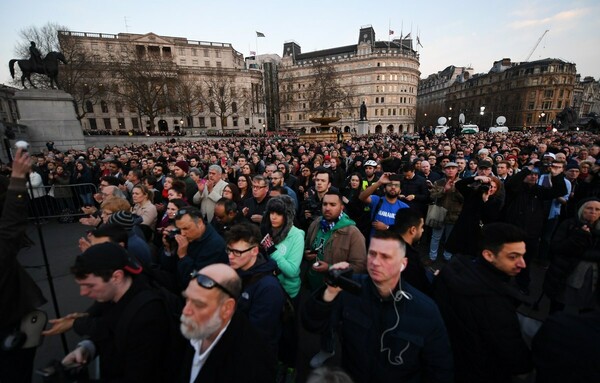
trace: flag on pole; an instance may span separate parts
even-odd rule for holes
[[[419,46],[423,47],[420,41],[420,39],[418,35],[417,38],[417,46]]]
[[[389,31],[389,35],[394,35],[394,31],[390,29]]]
[[[257,55],[256,54],[256,51],[250,51],[250,55],[253,56]]]
[[[265,34],[261,32],[256,31],[256,36],[259,37],[265,37]]]
[[[409,39],[411,35],[411,32],[410,32],[403,38],[408,39]]]

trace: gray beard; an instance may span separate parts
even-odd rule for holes
[[[191,319],[186,317],[182,314],[180,318],[181,323],[180,326],[180,330],[183,336],[189,340],[203,340],[209,337],[217,332],[222,325],[222,321],[219,315],[219,309],[217,309],[209,320],[205,324],[201,325],[195,322]]]

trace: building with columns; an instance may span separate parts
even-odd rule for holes
[[[412,39],[392,39],[388,41],[377,41],[372,26],[364,26],[360,29],[357,43],[313,52],[302,53],[300,45],[296,42],[290,41],[284,43],[282,59],[278,69],[280,109],[280,125],[282,129],[295,130],[308,133],[316,131],[317,125],[308,119],[319,116],[311,111],[311,101],[308,89],[315,76],[315,65],[319,63],[331,64],[335,70],[338,84],[349,96],[349,102],[337,104],[328,111],[326,117],[336,117],[340,120],[331,124],[345,132],[368,133],[393,133],[414,132],[417,100],[417,90],[419,79],[419,54],[413,47]],[[359,107],[363,101],[367,107],[367,122],[360,121]]]
[[[265,121],[265,114],[262,71],[247,68],[242,54],[234,49],[231,44],[225,43],[189,40],[182,37],[159,36],[153,33],[140,34],[124,33],[114,34],[61,31],[58,36],[61,43],[78,44],[86,51],[94,65],[100,66],[109,74],[100,80],[90,77],[90,82],[106,81],[110,84],[99,84],[107,89],[120,86],[116,76],[111,76],[111,67],[114,63],[114,58],[124,54],[153,57],[170,64],[168,73],[157,73],[157,76],[168,76],[175,80],[181,80],[180,84],[196,84],[205,91],[210,87],[220,87],[221,96],[226,95],[219,101],[209,102],[204,99],[202,103],[193,91],[188,100],[169,100],[159,112],[151,124],[147,117],[140,113],[125,100],[110,95],[110,91],[97,93],[93,98],[82,102],[85,114],[82,120],[83,130],[143,130],[153,125],[162,131],[172,131],[187,130],[193,134],[208,130],[250,131],[262,126]],[[178,106],[185,103],[195,105],[184,111]],[[164,92],[171,95],[177,93],[177,89],[168,89]],[[212,79],[219,76],[217,86]],[[211,90],[210,97],[215,94]]]

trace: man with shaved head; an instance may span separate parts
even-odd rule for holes
[[[275,357],[269,350],[263,338],[248,321],[243,314],[236,312],[237,302],[241,294],[242,284],[237,272],[226,264],[212,264],[192,274],[190,282],[183,294],[186,301],[181,317],[181,332],[190,342],[183,360],[181,382],[271,382],[275,380]]]

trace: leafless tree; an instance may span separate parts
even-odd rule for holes
[[[224,70],[215,70],[203,80],[200,95],[202,101],[206,108],[208,108],[209,113],[219,118],[223,130],[227,126],[227,118],[231,116],[235,118],[241,114],[245,114],[247,107],[247,90],[242,88],[237,89],[235,85],[235,78],[233,74],[228,73]]]
[[[193,76],[187,76],[180,74],[170,87],[170,93],[171,109],[176,110],[183,116],[186,118],[188,126],[192,127],[192,117],[196,116],[203,112],[205,106],[202,102],[202,87],[200,82]]]
[[[278,103],[278,107],[276,112],[279,113],[293,109],[292,107],[295,93],[294,92],[295,78],[290,71],[285,71],[278,79],[279,92]]]
[[[340,83],[340,76],[332,63],[318,62],[313,65],[310,82],[308,84],[305,92],[309,101],[309,111],[315,115],[322,117],[331,116],[335,116],[340,110],[351,109],[353,105],[353,101],[354,97],[350,88],[343,87]]]
[[[173,103],[171,98],[177,84],[177,73],[175,65],[170,57],[163,57],[157,52],[136,51],[134,46],[130,46],[110,56],[111,73],[113,78],[109,91],[115,99],[128,105],[131,111],[137,111],[139,117],[147,116],[149,123],[149,129],[154,130],[154,120],[160,115],[166,113],[167,108],[172,109]]]

